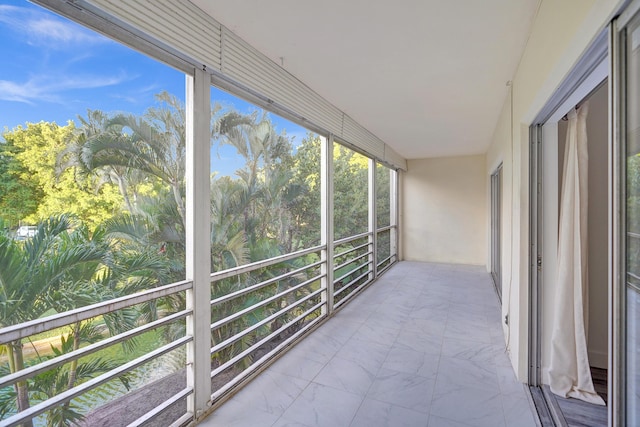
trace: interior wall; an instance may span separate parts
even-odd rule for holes
[[[622,0],[542,0],[517,71],[513,77],[511,89],[505,87],[505,107],[496,127],[493,139],[487,154],[487,169],[493,166],[499,159],[503,159],[505,192],[511,191],[510,195],[505,197],[506,209],[505,218],[512,218],[509,224],[505,223],[503,229],[505,253],[503,257],[503,280],[508,288],[502,311],[509,314],[509,325],[505,325],[505,343],[518,377],[522,382],[527,381],[529,332],[529,192],[529,128],[535,117],[589,45],[607,25],[622,5]],[[511,78],[505,75],[505,81]]]
[[[587,120],[588,152],[589,157],[588,168],[588,263],[589,298],[588,347],[590,365],[606,369],[608,361],[608,266],[609,255],[608,246],[608,93],[606,84],[589,98],[589,110]],[[558,159],[559,177],[562,176],[566,138],[567,121],[560,121],[558,125]]]
[[[408,160],[408,172],[403,174],[403,193],[409,196],[403,198],[402,206],[403,216],[402,238],[404,259],[416,261],[484,265],[487,257],[487,234],[486,229],[488,209],[486,197],[487,191],[485,155],[450,157]]]

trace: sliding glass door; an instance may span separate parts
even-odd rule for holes
[[[625,39],[625,46],[621,46],[626,52],[626,74],[625,107],[626,113],[624,119],[626,125],[623,131],[626,135],[625,153],[626,209],[626,248],[625,252],[626,278],[625,294],[626,298],[625,338],[626,374],[626,417],[627,425],[640,425],[640,104],[640,20],[637,16],[627,27]]]
[[[619,271],[614,300],[617,310],[618,318],[615,347],[618,354],[614,364],[618,365],[614,392],[618,397],[617,405],[613,410],[613,425],[640,425],[640,11],[640,2],[634,2],[620,17],[617,30],[614,36],[614,70],[618,79],[618,84],[614,86],[614,118],[617,131],[614,135],[618,149],[618,188],[620,192],[619,203]]]

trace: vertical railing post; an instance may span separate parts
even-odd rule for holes
[[[193,281],[193,288],[186,293],[186,307],[194,312],[186,320],[186,333],[194,338],[187,346],[187,385],[193,388],[193,393],[188,397],[187,409],[198,419],[211,403],[210,355],[211,339],[209,326],[211,322],[210,293],[210,144],[211,133],[210,128],[210,75],[203,70],[195,69],[193,76],[186,76],[186,208],[186,278]]]
[[[322,260],[321,271],[323,275],[321,284],[324,289],[323,298],[325,303],[322,309],[322,315],[329,315],[333,312],[334,300],[334,288],[333,284],[334,272],[334,229],[333,204],[334,200],[333,193],[333,135],[329,134],[328,138],[321,137],[321,232],[321,244],[325,247],[321,253]]]
[[[369,275],[369,280],[374,280],[377,275],[377,224],[376,201],[376,161],[372,159],[369,159],[368,166],[368,210],[369,214],[368,219],[369,243],[369,249],[370,253],[369,258],[369,262],[371,266],[371,272]]]
[[[397,249],[398,243],[398,172],[392,169],[389,170],[390,177],[389,181],[390,189],[390,204],[389,202],[390,210],[390,227],[391,225],[390,234],[390,264],[394,261],[398,261]]]

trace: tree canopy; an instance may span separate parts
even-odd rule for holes
[[[63,311],[185,279],[185,190],[186,146],[184,105],[174,96],[165,92],[156,95],[159,103],[140,115],[89,110],[76,124],[31,123],[3,132],[4,142],[0,144],[0,223],[13,229],[22,224],[38,224],[34,236],[20,241],[11,230],[0,230],[0,327],[34,319],[54,311]],[[278,132],[268,113],[245,114],[213,104],[211,120],[211,149],[234,148],[239,166],[232,175],[210,175],[211,270],[218,271],[320,244],[321,176],[320,163],[321,137],[309,132],[296,147],[285,131]],[[333,148],[335,240],[368,231],[368,158],[336,143]],[[44,376],[18,382],[10,393],[0,390],[0,415],[23,409],[110,369],[114,365],[98,359],[86,362],[75,361]],[[184,309],[184,296],[173,295],[127,311],[105,315],[102,320],[108,333]],[[50,356],[63,354],[102,338],[92,321],[71,324]],[[221,342],[285,305],[288,295],[211,332],[213,342]],[[214,308],[219,318],[239,311],[255,303],[256,298],[272,297],[282,287],[298,285],[300,278],[291,277],[258,291]],[[293,265],[278,265],[257,272],[255,276],[219,281],[211,289],[212,298],[282,274],[288,268],[299,268]],[[375,169],[381,185],[376,196],[378,207],[378,226],[389,225],[389,176],[387,168]],[[8,344],[9,366],[0,368],[12,373],[25,367],[21,340]],[[47,415],[53,424],[78,420],[82,415],[73,406],[65,405]],[[222,362],[246,349],[251,340],[249,336],[211,357]],[[252,340],[257,341],[271,325],[256,330]],[[311,281],[307,288],[295,291],[305,293],[318,284]],[[167,327],[167,336],[177,332]]]

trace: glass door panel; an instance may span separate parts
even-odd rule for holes
[[[626,58],[626,76],[625,89],[621,99],[624,99],[625,123],[625,172],[626,192],[625,196],[626,210],[626,245],[625,249],[626,283],[625,289],[626,305],[626,315],[623,339],[626,343],[625,347],[625,376],[626,390],[624,390],[626,419],[626,425],[640,425],[640,19],[637,18],[628,25],[624,49]]]

